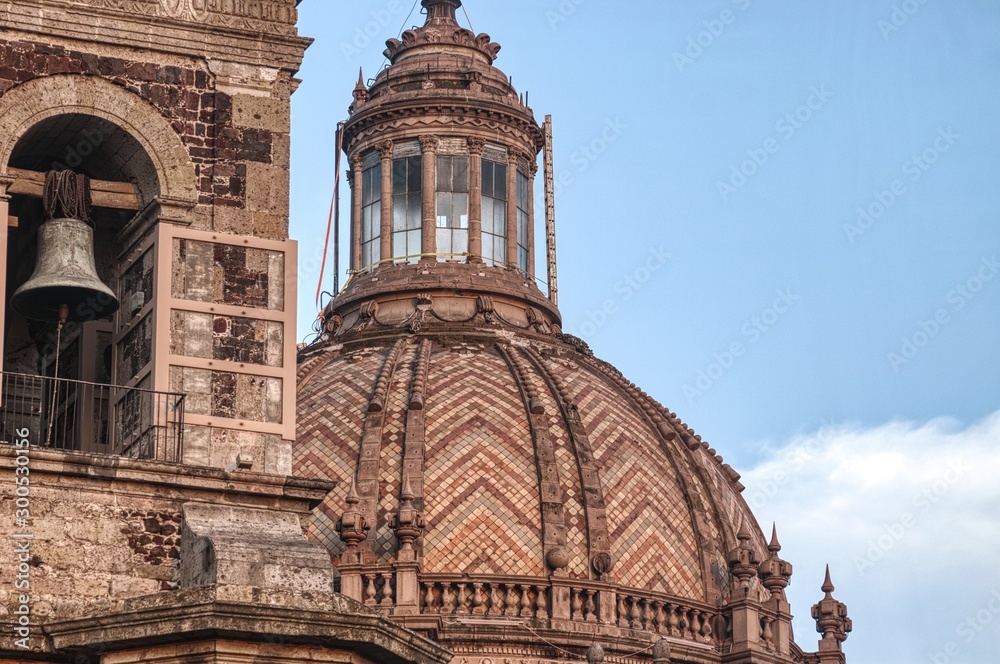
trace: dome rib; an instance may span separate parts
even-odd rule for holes
[[[567,498],[563,490],[547,417],[532,376],[515,349],[498,345],[497,350],[506,362],[521,394],[533,442],[538,476],[544,564],[559,576],[564,576],[566,567],[569,563],[566,549],[567,531],[564,508]]]
[[[582,500],[586,522],[587,556],[585,568],[588,578],[592,571],[605,570],[599,576],[607,573],[611,565],[610,535],[608,530],[606,504],[599,470],[595,462],[593,449],[586,429],[563,381],[547,367],[544,358],[533,349],[526,347],[522,350],[548,386],[559,407],[573,449],[582,495],[587,497]]]

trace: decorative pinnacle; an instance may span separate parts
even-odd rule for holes
[[[818,632],[823,635],[820,645],[820,652],[838,652],[842,650],[841,644],[846,640],[853,627],[852,621],[848,616],[846,605],[834,599],[831,595],[835,588],[831,580],[829,565],[827,565],[825,580],[821,590],[825,593],[825,597],[812,607],[812,617],[816,620]]]
[[[359,68],[359,78],[356,86],[353,92],[353,96],[356,103],[360,104],[366,101],[370,98],[370,95],[364,80],[363,69]]]
[[[835,589],[835,587],[832,582],[831,577],[829,564],[827,564],[826,569],[825,581],[821,589],[826,595],[825,599],[832,599],[832,594]]]
[[[588,664],[603,664],[605,660],[605,653],[603,649],[600,645],[594,644],[588,649],[587,656]]]
[[[772,537],[767,549],[771,552],[769,558],[761,563],[758,568],[758,574],[764,585],[770,592],[773,599],[785,600],[784,589],[788,587],[792,575],[793,569],[791,564],[781,559],[778,554],[782,550],[778,539],[775,525],[772,530]]]
[[[353,479],[347,496],[345,500],[348,506],[336,524],[336,529],[340,536],[347,546],[349,557],[356,557],[358,545],[367,539],[367,525],[365,517],[357,507],[360,502],[355,479]]]

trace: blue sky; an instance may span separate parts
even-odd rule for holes
[[[1000,188],[995,183],[1000,140],[1000,6],[993,0],[846,0],[800,3],[753,0],[618,1],[574,0],[469,0],[465,5],[474,28],[504,45],[497,63],[527,93],[538,118],[554,115],[558,196],[560,303],[566,330],[586,339],[597,353],[685,419],[743,473],[760,522],[776,520],[797,575],[791,591],[798,639],[809,650],[815,642],[808,607],[818,599],[824,561],[833,563],[839,598],[849,603],[858,629],[846,645],[851,663],[995,662],[1000,619],[990,608],[991,592],[1000,590],[1000,575],[988,554],[1000,550],[1000,492],[989,474],[997,467],[1000,399]],[[301,6],[300,32],[314,38],[293,103],[292,235],[301,242],[300,336],[311,320],[319,254],[332,187],[335,124],[344,118],[360,65],[371,78],[383,64],[383,41],[423,19],[408,0],[341,3],[309,0]],[[903,535],[868,569],[868,545],[907,516]],[[978,615],[991,621],[969,640],[961,620]],[[928,489],[937,500],[916,501]]]

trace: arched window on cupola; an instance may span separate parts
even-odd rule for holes
[[[399,156],[393,160],[392,188],[393,196],[392,257],[397,262],[404,260],[411,263],[419,261],[421,252],[422,220],[422,159],[419,152],[419,147],[414,140],[414,155]]]
[[[438,260],[463,260],[468,252],[469,204],[469,158],[460,156],[437,156],[436,232]]]
[[[488,266],[502,266],[507,264],[506,246],[507,224],[507,164],[505,158],[503,162],[490,160],[485,155],[482,162],[482,258]]]
[[[381,196],[382,169],[378,153],[373,151],[365,155],[363,162],[362,187],[361,230],[361,267],[366,268],[375,266],[382,258],[380,254],[380,230],[382,201]]]

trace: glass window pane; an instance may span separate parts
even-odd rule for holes
[[[507,166],[503,164],[497,164],[496,169],[495,187],[496,189],[496,198],[505,201],[508,199],[507,192]]]
[[[422,198],[420,193],[409,193],[407,196],[407,228],[411,230],[414,229],[420,229],[422,225]]]
[[[406,205],[407,197],[404,195],[397,195],[393,197],[393,232],[406,230]]]
[[[400,258],[403,256],[407,255],[406,248],[406,236],[405,232],[398,232],[392,234],[392,250],[393,258]]]
[[[467,193],[469,190],[469,165],[468,158],[460,157],[458,158],[453,158],[453,191]]]
[[[436,225],[440,228],[448,227],[451,214],[451,194],[444,192],[438,192],[436,200]]]
[[[454,230],[452,233],[452,251],[455,253],[468,253],[468,230]],[[460,260],[462,257],[453,257],[453,260]]]
[[[407,159],[407,179],[408,183],[407,188],[408,193],[419,192],[422,186],[422,157],[411,157]]]
[[[506,251],[506,244],[503,238],[498,237],[496,242],[495,251],[496,261],[500,264],[507,264]]]
[[[494,242],[494,238],[492,234],[484,234],[482,237],[482,252],[484,260],[487,264],[491,265],[493,264]]]
[[[484,160],[482,163],[482,193],[484,197],[494,197],[495,192],[494,181],[494,163]]]
[[[393,194],[402,194],[406,192],[406,167],[407,159],[397,159],[393,161]]]
[[[460,228],[468,228],[469,198],[468,193],[455,193],[453,196],[453,211],[454,217],[452,220],[452,224]]]
[[[498,201],[495,206],[494,211],[495,212],[494,216],[495,232],[496,234],[505,236],[507,232],[506,222],[507,214],[507,204],[503,201]]]
[[[436,162],[437,166],[437,191],[452,191],[452,158],[448,157],[438,157]]]
[[[422,230],[412,230],[407,232],[407,254],[415,257],[410,260],[413,261],[419,260],[419,256],[422,251]]]
[[[482,203],[482,233],[494,233],[493,212],[494,203],[492,198],[484,197]]]
[[[452,231],[449,229],[445,229],[439,228],[436,233],[437,245],[437,252],[440,254],[446,254],[451,252],[451,245]]]

